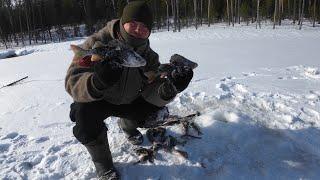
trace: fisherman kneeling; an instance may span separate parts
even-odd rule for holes
[[[173,100],[176,95],[187,87],[193,76],[193,69],[185,69],[176,73],[176,76],[170,81],[159,81],[155,79],[160,64],[158,54],[151,49],[148,38],[149,38],[153,24],[152,13],[149,7],[143,1],[135,1],[127,4],[123,11],[121,19],[112,20],[102,29],[98,32],[90,36],[81,46],[85,49],[91,49],[98,40],[105,45],[110,41],[116,39],[130,46],[141,56],[147,61],[146,66],[137,68],[121,66],[118,62],[111,60],[119,57],[110,57],[111,61],[104,61],[92,62],[90,57],[86,57],[79,59],[75,57],[69,67],[65,81],[66,90],[72,97],[75,101],[71,105],[70,117],[72,121],[76,123],[73,129],[73,134],[86,148],[90,154],[98,175],[99,179],[120,179],[119,174],[114,167],[107,137],[107,129],[104,123],[105,119],[111,116],[120,117],[119,125],[124,132],[130,143],[137,145],[143,143],[143,136],[136,128],[142,127],[146,119],[152,114],[156,113]]]

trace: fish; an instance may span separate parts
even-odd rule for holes
[[[95,62],[105,60],[111,60],[116,62],[125,67],[142,67],[146,65],[146,60],[132,49],[131,47],[118,40],[112,40],[107,43],[108,44],[103,44],[102,42],[98,41],[93,45],[92,49],[88,50],[84,49],[81,47],[77,45],[70,45],[71,50],[73,51],[77,59],[78,58],[83,58],[87,56],[91,56],[91,61]]]
[[[172,55],[169,61],[169,63],[160,64],[159,68],[158,66],[158,71],[154,76],[149,79],[151,79],[150,82],[151,82],[157,79],[164,80],[168,79],[171,80],[173,79],[173,73],[174,71],[177,72],[181,71],[183,69],[189,69],[193,70],[198,67],[198,64],[195,62],[188,59],[183,56],[178,54],[173,54],[175,55]]]

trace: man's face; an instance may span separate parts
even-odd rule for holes
[[[145,39],[149,37],[150,33],[150,31],[148,29],[143,23],[135,21],[131,21],[129,22],[124,24],[123,26],[126,32],[132,36],[137,37],[135,38]]]

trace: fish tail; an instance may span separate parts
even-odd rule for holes
[[[75,56],[76,56],[80,58],[84,57],[84,56],[88,55],[88,54],[87,50],[84,49],[76,45],[70,45],[71,50],[74,52]]]

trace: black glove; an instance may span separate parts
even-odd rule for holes
[[[108,60],[103,60],[98,62],[94,65],[94,67],[93,82],[97,89],[102,90],[113,85],[117,82],[118,82],[122,74],[123,68],[119,63]]]
[[[177,94],[178,93],[176,87],[168,80],[166,80],[166,81],[162,83],[159,87],[159,94],[162,99],[166,101],[167,101],[175,97]]]
[[[173,70],[171,74],[172,80],[172,82],[175,86],[178,91],[178,92],[182,92],[185,88],[186,89],[190,82],[193,76],[193,71],[190,67],[186,66],[182,67],[178,67],[174,70]]]

